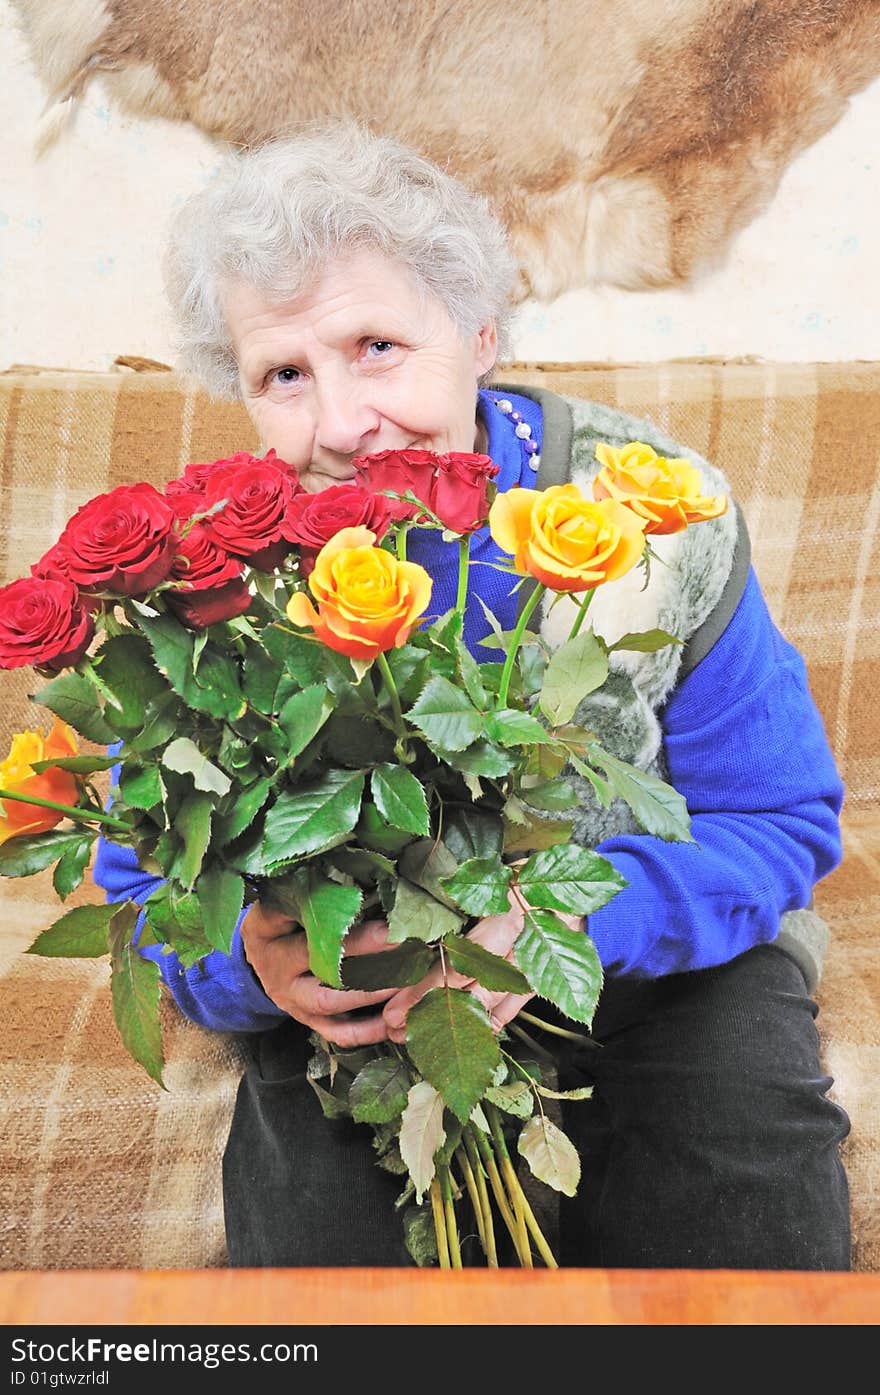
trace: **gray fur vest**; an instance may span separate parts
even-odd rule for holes
[[[654,653],[616,652],[610,656],[611,673],[600,690],[583,699],[573,720],[594,732],[605,749],[662,779],[668,779],[659,712],[672,690],[707,654],[726,627],[742,595],[750,565],[749,539],[740,511],[732,506],[723,516],[673,535],[652,537],[652,548],[663,564],[652,563],[647,587],[641,566],[596,590],[588,617],[594,631],[609,643],[629,632],[661,628],[681,640]],[[616,446],[640,440],[665,456],[687,456],[701,471],[706,495],[730,494],[730,485],[720,470],[689,448],[674,441],[653,424],[604,405],[521,385],[492,383],[492,391],[519,393],[541,403],[545,425],[536,488],[572,482],[589,494],[589,483],[601,467],[594,454],[597,441]],[[588,782],[570,768],[566,773],[581,798],[571,817],[576,841],[591,848],[612,835],[641,832],[626,804],[618,798],[603,810]],[[811,908],[783,914],[776,943],[799,962],[811,991],[819,981],[829,928]],[[567,597],[550,608],[546,600],[540,630],[552,648],[565,641],[576,613]]]

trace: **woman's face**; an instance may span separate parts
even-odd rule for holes
[[[263,449],[272,449],[295,468],[303,485],[312,492],[353,477],[352,457],[411,446],[437,452],[479,450],[483,443],[475,421],[477,379],[495,363],[497,339],[494,323],[463,339],[438,300],[420,293],[406,269],[378,253],[361,251],[327,264],[309,291],[281,304],[269,302],[261,292],[241,281],[229,285],[223,304],[236,355],[244,403],[259,432]]]

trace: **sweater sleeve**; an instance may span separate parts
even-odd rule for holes
[[[668,699],[662,717],[669,782],[686,798],[694,843],[668,843],[650,835],[619,835],[598,846],[625,878],[629,885],[589,919],[589,929],[607,973],[653,977],[714,966],[777,936],[782,913],[808,906],[815,883],[834,869],[842,857],[839,821],[843,789],[819,713],[809,691],[804,661],[774,626],[752,570],[739,603],[723,635]]]
[[[243,910],[232,938],[230,955],[215,950],[197,964],[185,970],[176,954],[166,946],[152,945],[140,948],[140,953],[158,964],[163,979],[182,1012],[200,1026],[220,1031],[260,1031],[277,1025],[287,1014],[266,996],[246,958],[240,930]],[[105,890],[107,902],[133,900],[142,904],[163,880],[140,869],[134,850],[101,837],[98,841],[93,877],[94,882]],[[143,923],[142,915],[135,930],[136,943]],[[118,746],[109,748],[110,754],[117,754]]]

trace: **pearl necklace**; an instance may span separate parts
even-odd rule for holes
[[[501,413],[515,423],[515,434],[521,441],[529,468],[534,472],[538,471],[541,459],[538,445],[531,437],[531,426],[521,418],[521,414],[514,410],[513,405],[508,399],[498,399],[493,397],[492,400]]]

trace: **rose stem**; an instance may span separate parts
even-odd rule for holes
[[[585,618],[595,592],[595,588],[588,591],[581,602],[578,603],[578,612],[568,637],[569,641],[578,635]]]
[[[376,662],[384,680],[390,696],[397,730],[404,743],[407,734],[403,721],[402,709],[399,694],[385,654],[381,651],[376,657]]]
[[[439,1182],[436,1175],[430,1186],[430,1193],[440,1268],[447,1269],[451,1268],[449,1253],[443,1203]]]
[[[17,802],[43,807],[64,813],[73,818],[84,820],[95,820],[120,830],[130,831],[130,824],[98,811],[82,810],[67,805],[30,795],[26,796],[0,788],[0,799],[10,799]]]
[[[505,708],[507,701],[507,696],[515,658],[528,622],[547,589],[545,585],[538,583],[525,604],[517,622],[502,672],[499,688],[497,705],[498,709]]]
[[[525,1267],[532,1268],[533,1264],[523,1203],[525,1198],[508,1153],[497,1109],[491,1105],[487,1105],[487,1112],[494,1144],[501,1163],[501,1172],[509,1194],[520,1242],[521,1253]]]
[[[407,560],[407,535],[410,524],[407,520],[401,522],[396,531],[396,554],[399,561],[404,562]]]
[[[463,618],[466,604],[468,581],[470,534],[460,538],[458,544],[458,583],[455,607],[457,611]]]
[[[517,1015],[539,1028],[552,1034],[598,1050],[599,1044],[590,1038],[557,1026],[521,1010]]]
[[[477,1190],[483,1222],[484,1242],[484,1249],[489,1267],[498,1267],[498,1263],[491,1206],[486,1186],[485,1174],[469,1127],[463,1134],[466,1151]]]
[[[484,1255],[488,1256],[488,1246],[485,1219],[483,1213],[482,1201],[472,1167],[464,1145],[460,1144],[456,1151],[455,1155],[462,1173],[476,1221],[480,1242]]]
[[[480,1129],[475,1129],[474,1135],[500,1212],[516,1249],[521,1265],[527,1267],[521,1248],[521,1242],[515,1219],[506,1194],[488,1138]]]
[[[453,1269],[462,1269],[459,1240],[454,1208],[449,1168],[447,1164],[440,1169],[440,1183],[443,1202],[451,1265]]]

